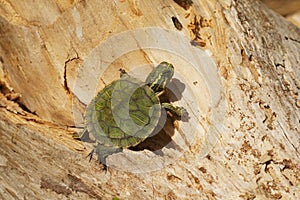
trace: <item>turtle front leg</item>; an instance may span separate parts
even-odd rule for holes
[[[171,112],[171,114],[176,116],[177,117],[181,117],[185,115],[187,115],[187,111],[186,109],[182,107],[174,106],[170,103],[162,103],[162,107]]]

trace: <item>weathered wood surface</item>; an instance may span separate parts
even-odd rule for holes
[[[41,1],[37,9],[37,3],[14,1],[1,1],[0,22],[1,87],[0,110],[0,198],[5,199],[78,199],[100,198],[109,199],[115,196],[124,199],[230,199],[300,199],[299,109],[300,105],[299,90],[300,30],[256,1],[198,1],[180,6],[173,1],[54,1]],[[178,73],[176,78],[186,86],[179,103],[187,107],[191,118],[189,122],[178,122],[172,138],[179,147],[188,147],[182,151],[164,148],[162,153],[177,152],[181,155],[170,164],[156,171],[140,173],[131,173],[110,168],[105,173],[94,158],[90,163],[86,157],[90,147],[72,139],[73,125],[83,125],[83,114],[85,105],[97,90],[118,77],[117,70],[121,67],[131,70],[142,77],[147,73],[149,66],[140,74],[136,67],[159,62],[163,60],[171,61]],[[149,156],[164,162],[165,157],[147,151],[139,152],[126,151],[109,159],[113,164],[117,159],[138,155]],[[183,27],[181,31],[175,27],[172,20],[173,15],[181,22]],[[120,32],[132,30],[122,38]],[[180,138],[186,138],[183,145]]]
[[[300,2],[297,0],[287,0],[289,1],[281,0],[262,0],[262,2],[266,4],[269,7],[279,13],[286,16],[294,13],[300,10]]]

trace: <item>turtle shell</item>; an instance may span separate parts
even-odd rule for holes
[[[151,88],[141,81],[126,74],[118,80],[114,81],[99,92],[86,109],[86,121],[88,132],[94,136],[98,144],[115,147],[126,148],[137,145],[150,135],[158,124],[161,114],[161,106],[159,98]]]

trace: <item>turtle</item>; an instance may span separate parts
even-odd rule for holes
[[[85,128],[79,138],[84,141],[90,133],[95,139],[95,146],[89,155],[91,160],[94,153],[98,156],[98,160],[106,167],[106,158],[110,155],[120,152],[125,148],[133,147],[137,145],[153,134],[155,129],[158,124],[163,112],[168,111],[175,116],[180,117],[187,113],[186,109],[178,106],[174,106],[170,103],[160,102],[160,96],[165,93],[167,85],[174,75],[174,69],[173,65],[167,62],[163,61],[151,71],[144,82],[130,75],[124,70],[120,68],[120,79],[113,81],[101,90],[88,105],[85,112]]]

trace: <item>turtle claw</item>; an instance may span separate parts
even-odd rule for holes
[[[183,107],[175,107],[174,112],[175,110],[175,114],[179,117],[182,117],[187,115],[188,114],[187,110]]]
[[[91,162],[92,156],[93,158],[94,149],[86,156],[89,157],[89,162]]]
[[[103,165],[103,171],[107,172],[107,168],[108,169],[106,165],[105,164],[101,164]]]
[[[81,140],[80,134],[78,132],[74,132],[72,136],[73,139],[77,140]]]
[[[89,162],[91,162],[94,152],[95,154],[95,149],[94,149],[86,156],[89,157]],[[103,169],[106,173],[107,169],[107,165],[103,163],[99,160],[99,159],[98,157],[99,162],[103,165]]]

